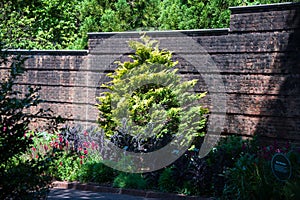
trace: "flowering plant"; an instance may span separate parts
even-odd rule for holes
[[[227,181],[223,191],[223,195],[224,199],[294,199],[299,187],[297,189],[296,185],[299,184],[300,160],[299,152],[289,143],[279,145],[276,140],[274,143],[266,146],[261,146],[257,144],[253,145],[247,152],[242,152],[235,162],[234,166],[226,170],[225,174]],[[283,153],[291,161],[293,174],[291,178],[287,181],[279,181],[273,174],[271,168],[271,163],[272,157],[277,153]]]

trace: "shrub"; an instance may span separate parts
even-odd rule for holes
[[[180,158],[173,164],[173,179],[175,179],[176,184],[178,188],[178,192],[181,193],[198,195],[211,194],[212,181],[211,176],[212,178],[212,171],[210,167],[207,162],[207,157],[200,159],[196,153],[188,151]]]
[[[30,122],[36,117],[52,116],[46,111],[41,109],[34,113],[29,113],[30,108],[36,107],[41,101],[38,95],[39,88],[28,87],[26,92],[21,92],[18,88],[15,82],[18,76],[20,76],[24,71],[23,64],[26,59],[19,56],[12,56],[9,58],[7,54],[1,50],[2,48],[0,44],[0,65],[5,66],[9,68],[9,72],[7,76],[2,76],[0,88],[0,149],[1,152],[0,157],[0,199],[16,199],[20,198],[25,199],[39,198],[47,193],[51,179],[47,171],[52,163],[52,159],[51,154],[47,154],[42,157],[37,156],[35,159],[27,159],[23,157],[28,151],[30,147],[34,144],[34,139],[38,137],[34,132],[28,137],[25,136],[29,129]],[[56,128],[56,123],[59,118],[55,118],[54,123],[50,125],[54,125],[53,129],[48,129],[51,131]]]
[[[158,182],[158,186],[161,191],[166,192],[172,192],[176,191],[176,181],[175,181],[173,172],[172,167],[168,167],[164,169],[160,175]]]
[[[70,181],[79,180],[82,182],[87,182],[106,183],[110,181],[112,182],[115,175],[115,171],[102,163],[102,154],[110,154],[107,152],[108,148],[103,145],[103,132],[95,127],[90,127],[85,129],[80,125],[76,125],[72,126],[66,125],[52,137],[50,141],[46,142],[48,148],[54,150],[54,155],[56,159],[53,166],[49,168],[49,172],[55,180],[59,180]]]
[[[77,180],[79,175],[81,171],[82,166],[88,158],[94,160],[98,158],[97,152],[99,149],[99,144],[97,140],[98,132],[92,128],[85,130],[82,126],[78,125],[76,126],[64,126],[56,135],[55,139],[48,143],[48,146],[50,143],[50,148],[56,149],[55,154],[57,158],[55,162],[55,166],[50,169],[51,174],[55,179],[60,180],[72,181]]]
[[[12,158],[6,167],[5,172],[1,174],[1,184],[0,199],[39,199],[44,197],[48,194],[48,189],[52,180],[51,176],[46,173],[48,168],[51,163],[47,159],[41,158],[30,160],[21,160],[14,158]]]
[[[79,172],[78,177],[81,183],[82,182],[91,182],[103,184],[108,184],[112,183],[116,175],[116,171],[109,167],[98,161],[94,161],[90,162],[84,163],[80,171]]]
[[[272,145],[257,148],[257,152],[252,152],[241,154],[237,159],[233,167],[227,169],[225,174],[227,178],[226,184],[224,188],[223,197],[225,199],[297,199],[299,196],[299,185],[300,153],[289,146],[281,148],[275,143]],[[272,174],[271,165],[271,159],[274,154],[279,152],[284,153],[288,157],[291,162],[293,176],[287,181],[280,181]]]
[[[114,179],[113,184],[114,187],[124,188],[139,189],[146,189],[147,187],[147,182],[143,177],[141,174],[125,173],[122,172]]]
[[[210,174],[211,180],[211,184],[210,189],[212,194],[216,196],[222,195],[223,190],[226,180],[224,173],[227,169],[233,167],[236,161],[240,155],[246,153],[250,151],[255,151],[256,146],[255,143],[256,142],[255,138],[252,140],[244,140],[239,136],[227,136],[226,138],[222,138],[219,142],[217,146],[212,150],[206,159],[207,164],[211,171],[211,176]]]
[[[188,151],[175,162],[172,166],[172,179],[174,183],[177,192],[181,193],[198,195],[217,196],[221,196],[222,194],[226,179],[223,174],[226,169],[232,167],[242,152],[248,152],[253,142],[245,141],[240,137],[234,136],[229,136],[221,139],[216,147],[205,157],[200,159],[198,156],[198,153],[197,149],[192,149]]]
[[[120,148],[136,152],[149,152],[154,151],[168,144],[176,134],[184,137],[183,143],[189,143],[193,137],[199,137],[204,135],[204,129],[206,122],[206,116],[207,110],[197,104],[198,100],[206,94],[194,94],[190,93],[196,83],[196,80],[182,82],[175,68],[177,62],[172,61],[172,52],[165,50],[160,50],[157,41],[152,40],[146,36],[141,37],[142,42],[132,41],[129,44],[134,51],[134,55],[130,56],[131,60],[124,62],[118,62],[118,67],[115,72],[107,75],[113,80],[104,86],[109,90],[98,98],[100,102],[98,106],[100,113],[98,121],[101,128],[103,128],[107,137]]]
[[[78,171],[80,170],[82,163],[82,157],[66,152],[58,152],[58,155],[56,155],[58,158],[55,163],[55,164],[51,170],[51,175],[58,180],[63,181],[73,181],[77,180],[78,175]]]

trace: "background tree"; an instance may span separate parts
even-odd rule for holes
[[[239,6],[288,2],[292,1],[297,2],[300,0],[110,0],[37,0],[33,1],[27,0],[4,0],[0,2],[0,38],[7,48],[40,49],[83,49],[87,48],[87,32],[147,30],[172,30],[177,29],[181,30],[211,28],[223,28],[229,26],[230,15],[229,6]]]
[[[106,32],[117,31],[124,31],[132,29],[133,21],[133,17],[131,8],[130,4],[127,3],[126,0],[118,0],[117,2],[113,4],[112,8],[106,9],[103,14],[100,21],[102,29],[102,31]]]
[[[0,27],[1,39],[6,48],[40,49],[66,49],[74,42],[77,37],[78,15],[77,9],[80,1],[78,0],[71,1],[67,0],[38,0],[34,1],[24,0],[26,1],[20,0],[13,1],[9,0],[5,0],[0,3],[0,18],[1,22]]]

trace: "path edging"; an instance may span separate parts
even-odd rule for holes
[[[208,198],[196,196],[188,196],[180,194],[176,194],[168,193],[158,192],[143,190],[131,189],[117,188],[102,186],[90,184],[84,184],[77,182],[56,181],[52,183],[53,188],[66,189],[74,189],[87,191],[98,192],[108,193],[123,194],[135,196],[138,196],[146,198],[158,198],[174,200],[178,199],[179,200],[212,200],[215,198]]]

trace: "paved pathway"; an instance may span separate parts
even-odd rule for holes
[[[87,191],[71,189],[64,189],[52,188],[48,196],[48,200],[66,200],[70,199],[75,200],[86,200],[90,199],[111,200],[158,200],[160,199],[148,198],[119,194],[109,193],[102,193]]]

